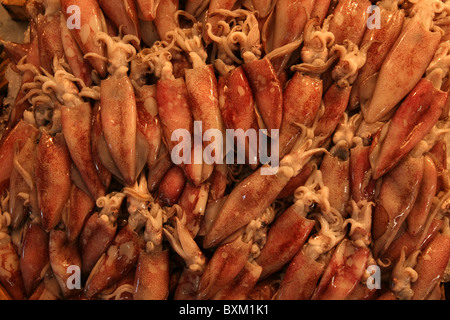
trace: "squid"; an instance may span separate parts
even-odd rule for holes
[[[445,75],[448,49],[448,42],[443,42],[440,46],[428,69],[427,75],[421,79],[400,105],[392,117],[391,121],[382,128],[380,134],[378,141],[375,146],[370,155],[373,172],[373,178],[376,179],[386,173],[425,138],[437,123],[442,113],[447,97],[447,93],[441,90],[442,79]],[[405,126],[400,119],[409,119],[408,126]],[[383,142],[389,140],[389,151],[386,143]],[[439,134],[438,133],[435,139],[438,140]],[[425,92],[432,94],[429,97]],[[431,146],[434,143],[430,141]]]
[[[201,122],[202,126],[201,136],[203,137],[205,132],[209,130],[216,130],[221,134],[222,140],[225,135],[221,112],[220,113],[217,81],[214,72],[214,66],[206,64],[207,53],[201,44],[201,38],[200,25],[194,22],[192,29],[176,29],[173,35],[176,45],[189,55],[193,68],[185,70],[185,76],[186,88],[188,95],[190,108],[193,116],[194,121]],[[201,177],[194,180],[197,185],[209,178],[212,173],[213,167],[205,161],[204,161],[201,172]],[[220,145],[222,149],[216,147],[214,153],[213,164],[221,163],[222,159],[215,152],[219,150],[223,150],[224,141],[214,141],[214,145]],[[198,162],[194,157],[194,165]],[[214,161],[217,157],[220,161]],[[196,149],[193,155],[195,158]]]
[[[123,190],[128,197],[129,225],[137,232],[143,232],[144,236],[145,244],[138,256],[137,266],[134,279],[134,287],[133,298],[137,300],[162,300],[166,299],[169,293],[169,251],[163,248],[163,224],[167,214],[158,204],[148,192],[146,179],[145,175],[141,175],[139,181],[131,188],[128,187]]]
[[[100,0],[98,2],[100,6],[104,13],[124,35],[129,34],[134,35],[139,38],[141,33],[139,24],[137,7],[135,1],[106,1]]]
[[[313,18],[312,13],[315,1],[288,1],[282,0],[276,2],[273,9],[268,17],[265,21],[261,35],[265,52],[268,54],[276,49],[298,40],[303,36],[303,32],[309,18]],[[292,53],[290,53],[272,60],[275,71],[279,74],[284,70],[291,57]]]
[[[144,137],[138,135],[137,122],[136,94],[131,80],[128,76],[129,64],[136,54],[136,49],[132,44],[139,45],[139,39],[133,35],[125,35],[122,39],[118,37],[111,37],[104,32],[96,34],[96,39],[106,45],[108,53],[107,58],[93,54],[89,54],[108,62],[109,77],[101,81],[100,88],[100,118],[104,141],[98,142],[105,144],[99,154],[102,164],[119,179],[128,185],[132,185],[136,179],[147,159],[148,153],[148,143],[139,144]]]
[[[223,204],[217,217],[214,221],[212,226],[204,238],[203,246],[207,248],[215,246],[225,239],[231,234],[247,224],[261,214],[276,198],[292,177],[298,174],[310,157],[318,153],[324,152],[324,149],[320,148],[310,149],[313,142],[311,138],[311,130],[304,129],[302,133],[298,138],[291,152],[282,159],[279,167],[273,175],[262,175],[263,170],[275,170],[267,165],[262,166],[242,181],[233,190],[228,196]]]
[[[367,122],[373,123],[386,117],[395,107],[418,83],[432,59],[437,48],[441,40],[442,33],[434,27],[433,18],[439,6],[438,2],[422,0],[415,3],[409,12],[409,21],[402,30],[396,41],[392,46],[382,64],[377,77],[373,82],[373,94],[367,94],[365,99],[360,99],[361,109]],[[402,69],[402,73],[397,71]]]
[[[361,69],[353,86],[349,102],[350,108],[354,109],[358,107],[360,102],[360,96],[364,98],[367,95],[366,90],[370,91],[370,79],[374,78],[381,67],[387,55],[400,34],[404,23],[405,15],[405,11],[397,7],[397,1],[380,1],[376,3],[380,10],[380,26],[365,31],[361,41],[361,45],[371,42],[371,45],[367,53],[367,59],[365,64]]]
[[[242,26],[238,28],[228,28],[228,33],[222,36],[227,40],[215,40],[226,46],[223,49],[232,61],[242,64],[247,79],[250,85],[256,104],[256,113],[259,127],[267,129],[270,134],[272,129],[279,129],[281,124],[282,116],[282,88],[280,80],[276,73],[271,61],[267,57],[261,58],[262,52],[260,42],[260,32],[258,28],[258,22],[254,13],[243,10],[228,11],[230,10],[216,10],[217,13],[240,19],[246,19],[241,22]],[[230,43],[234,43],[239,44],[235,50],[240,51],[241,60],[228,48]],[[210,37],[214,35],[209,32]]]
[[[1,208],[0,223],[1,221],[0,236],[1,260],[0,269],[2,272],[0,278],[0,283],[4,289],[1,291],[6,291],[9,296],[14,299],[21,300],[26,297],[25,285],[21,270],[20,259],[19,255],[12,241],[11,237],[7,232],[11,220],[8,211],[8,206],[9,196],[7,193],[3,193],[1,197],[1,203],[0,201]],[[27,279],[27,285],[31,285],[31,283]]]
[[[322,179],[322,174],[320,170],[316,170],[310,179],[313,182],[309,188],[312,192],[310,201],[319,205],[319,211],[315,214],[310,214],[309,217],[317,219],[321,227],[318,232],[312,235],[294,256],[287,266],[286,272],[279,287],[274,296],[274,299],[291,299],[299,300],[312,298],[320,277],[325,270],[330,258],[328,253],[343,240],[345,235],[344,220],[338,211],[330,206],[327,197],[327,187],[324,186]]]
[[[329,57],[329,51],[334,42],[334,35],[328,31],[328,21],[321,28],[317,19],[310,19],[306,25],[303,36],[304,43],[301,52],[303,64],[291,66],[291,70],[295,71],[294,75],[287,84],[283,91],[283,118],[281,124],[279,142],[281,155],[288,151],[299,132],[300,128],[299,123],[307,126],[311,126],[319,110],[322,101],[323,91],[323,81],[320,77],[321,73],[326,70],[333,59]]]

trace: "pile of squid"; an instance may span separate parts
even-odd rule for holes
[[[442,299],[450,253],[450,187],[447,150],[449,128],[450,2],[439,0],[272,0],[123,0],[30,0],[26,7],[31,18],[26,43],[2,42],[10,59],[9,76],[21,82],[10,103],[0,145],[0,297],[12,299],[147,299],[204,300],[208,299],[293,300]],[[261,174],[272,165],[262,161],[248,136],[235,142],[234,149],[246,150],[244,162],[173,161],[173,156],[183,138],[176,135],[178,128],[188,130],[194,142],[194,126],[200,121],[202,133],[212,128],[226,135],[226,130],[260,130],[268,135],[278,130],[279,164],[271,174]],[[200,149],[208,150],[210,141],[202,141]]]

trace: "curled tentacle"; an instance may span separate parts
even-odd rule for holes
[[[220,36],[212,34],[212,25],[208,23],[206,25],[206,31],[209,37],[218,47],[218,51],[217,58],[215,62],[217,68],[222,75],[228,73],[228,69],[226,72],[220,72],[222,64],[229,66],[233,63],[242,64],[243,62],[235,53],[238,49],[237,45],[229,36],[229,34],[241,30],[241,26],[237,25],[232,28],[230,28],[228,24],[224,23],[224,30]]]
[[[122,201],[125,197],[124,193],[117,192],[113,192],[105,196],[101,197],[96,200],[96,204],[98,208],[101,208],[99,215],[100,218],[108,221],[112,224],[115,224],[117,220],[119,211]]]
[[[368,247],[371,243],[372,239],[371,238],[372,209],[375,204],[371,202],[367,202],[366,200],[356,203],[353,199],[351,202],[352,206],[352,210],[351,217],[344,221],[344,227],[350,224],[349,235],[356,245],[360,247]]]
[[[320,229],[318,233],[310,238],[304,248],[305,254],[313,259],[318,259],[323,254],[335,247],[345,236],[345,227],[343,219],[341,215],[337,210],[330,206],[328,198],[328,189],[324,184],[322,178],[322,174],[320,170],[316,170],[310,177],[305,185],[306,187],[300,187],[297,189],[295,197],[302,201],[306,200],[306,204],[310,204],[317,203],[320,211],[312,213],[311,216],[317,219],[320,225]]]
[[[103,32],[98,32],[95,37],[98,43],[104,43],[107,49],[107,57],[99,56],[95,53],[89,53],[85,55],[85,59],[92,56],[108,61],[107,71],[112,75],[116,74],[118,76],[123,75],[127,73],[129,68],[128,66],[129,62],[133,60],[137,54],[136,46],[140,43],[140,39],[133,35],[126,35],[122,38],[118,37],[110,37],[107,33]]]
[[[203,45],[202,40],[202,24],[199,22],[194,22],[192,28],[186,29],[177,28],[167,34],[170,40],[175,40],[177,46],[189,55],[193,64],[194,68],[199,67],[205,65],[208,55]]]
[[[391,289],[397,297],[401,300],[410,300],[414,294],[414,291],[410,287],[411,283],[417,281],[418,275],[414,268],[417,263],[417,259],[420,252],[419,250],[414,252],[407,258],[406,258],[404,250],[402,250],[401,255],[392,273],[392,280]]]
[[[334,68],[332,72],[332,76],[339,86],[349,86],[355,81],[357,76],[358,70],[362,68],[366,61],[367,51],[371,45],[370,43],[359,49],[357,45],[348,40],[344,40],[344,45],[334,45],[332,48],[330,53],[333,54],[337,53],[339,56],[339,62]]]
[[[145,247],[147,253],[162,250],[163,232],[163,224],[166,214],[149,192],[147,186],[147,180],[145,175],[141,175],[139,181],[132,187],[125,187],[122,191],[128,198],[128,211],[130,215],[128,219],[128,223],[132,229],[138,232],[142,229],[144,229],[143,237],[146,242]]]
[[[37,103],[38,101],[47,102],[51,99],[54,99],[67,106],[73,106],[82,103],[81,99],[78,94],[79,90],[75,83],[80,83],[81,87],[85,87],[83,80],[75,77],[74,75],[67,71],[67,67],[56,56],[53,61],[54,74],[51,74],[44,70],[35,76],[34,81],[25,85],[24,88],[28,93],[21,100],[29,100],[30,104]]]
[[[334,37],[333,33],[328,31],[329,23],[329,17],[324,22],[321,28],[317,19],[312,19],[307,22],[303,35],[304,39],[304,45],[301,50],[302,64],[293,67],[290,69],[318,73],[319,71],[324,72],[334,63],[336,58],[333,56],[329,57],[330,49],[334,43]]]
[[[233,18],[235,22],[235,27],[224,29],[224,31],[220,37],[214,35],[211,39],[223,45],[222,49],[224,49],[226,53],[230,54],[227,56],[237,63],[241,63],[241,60],[235,56],[236,55],[231,52],[237,49],[236,45],[239,45],[240,55],[243,58],[244,62],[248,62],[258,60],[262,54],[260,40],[260,33],[256,16],[254,12],[242,9],[232,10],[218,9],[213,11],[213,14],[219,14],[224,17]]]
[[[174,37],[169,45],[165,42],[155,42],[151,48],[146,48],[138,53],[138,58],[149,67],[148,73],[153,73],[157,78],[162,79],[174,79],[173,70],[173,66],[171,62],[172,56],[171,50],[175,48],[176,39]]]
[[[186,263],[187,269],[194,271],[200,272],[205,269],[206,261],[204,254],[201,251],[184,225],[184,221],[185,217],[183,213],[181,208],[177,205],[173,206],[183,215],[181,218],[175,217],[175,227],[165,226],[163,230],[165,235],[175,251],[183,258]]]

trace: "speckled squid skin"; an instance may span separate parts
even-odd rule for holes
[[[370,151],[372,146],[356,146],[350,149],[350,181],[351,195],[352,199],[358,202],[362,200],[372,201],[374,197],[375,193],[375,181],[372,177],[372,171],[369,159]]]
[[[13,168],[14,148],[15,143],[21,150],[29,137],[37,136],[38,130],[34,125],[29,124],[22,120],[18,122],[16,126],[9,132],[5,134],[2,140],[0,147],[0,190],[8,185]]]
[[[448,230],[438,234],[432,241],[422,252],[418,259],[415,269],[419,276],[417,280],[410,286],[414,293],[412,300],[423,300],[429,295],[439,281],[443,274],[450,258],[450,236]]]
[[[321,104],[323,92],[323,81],[319,78],[306,75],[297,71],[287,84],[283,91],[283,114],[281,123],[279,140],[280,152],[280,157],[288,153],[296,137],[301,130],[298,124],[302,124],[308,127],[312,125]]]
[[[169,40],[168,35],[167,37],[167,32],[174,30],[178,25],[175,19],[175,13],[179,8],[179,1],[175,0],[160,0],[158,6],[156,10],[156,16],[153,21],[155,25],[159,38],[163,40]]]
[[[91,298],[105,289],[108,288],[130,271],[136,264],[139,258],[139,254],[144,247],[144,240],[140,237],[127,224],[120,229],[113,241],[104,254],[99,260],[94,268],[91,272],[85,286],[84,293],[87,298]]]
[[[109,223],[107,220],[100,218],[98,214],[94,213],[87,219],[83,228],[80,234],[80,243],[82,262],[82,273],[87,276],[99,259],[113,241],[117,231],[117,225]]]
[[[63,134],[56,134],[54,137],[44,132],[41,137],[37,149],[36,185],[38,200],[42,222],[42,225],[47,232],[55,228],[60,221],[62,216],[62,212],[70,196],[70,192],[72,184],[71,177],[71,169],[72,161]]]
[[[163,129],[164,138],[168,147],[170,153],[174,147],[179,143],[175,141],[171,141],[172,133],[178,129],[184,129],[189,132],[193,132],[193,120],[192,113],[190,108],[188,94],[184,78],[178,78],[176,79],[160,79],[157,83],[157,89],[156,96],[159,113]]]
[[[95,203],[90,196],[90,195],[85,192],[73,184],[71,189],[70,200],[69,198],[70,203],[67,217],[66,228],[67,236],[69,241],[73,241],[77,240],[87,220],[94,209]]]
[[[291,206],[284,211],[273,223],[267,234],[267,241],[262,249],[260,254],[255,260],[262,268],[262,270],[260,278],[263,279],[279,270],[292,259],[305,243],[315,224],[315,221],[303,217],[301,212],[298,212],[294,206]]]
[[[274,10],[267,19],[265,28],[262,37],[267,38],[264,46],[267,53],[297,40],[301,37],[304,28],[311,14],[315,0],[297,0],[293,1],[287,0],[278,0],[275,4]],[[292,54],[286,54],[286,55],[274,58],[272,63],[278,75],[284,70]]]
[[[218,85],[213,65],[199,65],[185,70],[186,89],[188,93],[189,103],[194,121],[201,124],[201,135],[203,138],[203,148],[205,149],[211,142],[206,140],[204,134],[214,130],[214,133],[220,133],[222,138],[220,147],[225,151],[225,128],[223,124],[221,111],[219,106]],[[195,173],[195,168],[200,168],[195,161],[195,145],[192,154],[192,163],[186,166],[187,172],[194,184],[199,185],[208,179],[212,173],[213,169],[217,162],[210,163],[206,163],[202,156],[201,171]],[[219,150],[215,147],[212,156],[217,156],[216,151]],[[217,137],[214,135],[214,143]],[[211,136],[209,141],[213,141]]]
[[[243,0],[126,0],[122,1],[90,0],[33,0],[34,17],[30,20],[30,43],[13,51],[13,70],[21,73],[23,86],[16,99],[0,149],[0,297],[23,299],[176,299],[387,299],[442,299],[439,289],[449,256],[448,204],[450,195],[447,165],[449,62],[448,31],[448,10],[442,10],[442,0],[417,0],[408,4],[394,0],[384,0],[375,4],[382,9],[381,29],[366,26],[373,0]],[[192,138],[194,119],[202,122],[204,132],[208,129],[281,129],[281,150],[276,174],[262,175],[269,165],[251,164],[238,165],[176,164],[170,153],[180,141],[171,141],[176,129],[187,130]],[[366,283],[369,264],[381,267],[383,290],[369,289]],[[82,268],[82,291],[68,289],[68,265]],[[82,29],[69,30],[66,21],[70,4],[81,8]],[[302,42],[303,49],[286,55],[282,49],[279,59],[272,49],[288,42],[290,49]],[[49,15],[48,5],[63,3],[57,20]],[[129,200],[107,206],[105,193]],[[385,108],[385,95],[397,99],[390,111]],[[306,22],[308,28],[301,40],[294,42]],[[20,226],[28,226],[28,231],[20,240]],[[395,279],[403,267],[407,279]],[[420,253],[417,265],[408,258]],[[51,60],[55,52],[67,60]],[[345,122],[352,116],[351,128]],[[344,143],[346,150],[335,150]]]
[[[273,129],[280,129],[282,118],[283,100],[282,87],[279,79],[270,61],[266,58],[252,61],[244,64],[243,67],[248,79],[254,95],[257,106],[266,127],[269,131]]]
[[[276,175],[262,175],[259,168],[254,173],[244,180],[234,189],[227,199],[212,227],[206,235],[203,242],[203,248],[209,248],[217,245],[231,234],[247,224],[252,220],[259,216],[275,199],[278,194],[290,179],[285,177],[280,178]],[[263,197],[260,195],[266,195]]]
[[[150,192],[154,192],[158,187],[162,179],[167,172],[173,165],[170,155],[163,145],[164,151],[160,153],[156,162],[151,171],[149,172],[147,180],[147,184]]]
[[[248,80],[245,74],[242,66],[235,67],[225,75],[218,76],[218,89],[219,107],[221,111],[222,119],[225,129],[231,129],[236,130],[241,129],[245,132],[250,129],[258,130],[258,126],[254,106],[254,97]],[[244,146],[239,145],[236,147],[240,148],[244,147],[246,158],[248,162],[250,154],[251,147],[249,143],[249,138],[246,138]],[[240,139],[238,139],[237,144],[241,143]]]
[[[136,102],[134,89],[128,76],[117,76],[113,75],[101,82],[101,91],[100,95],[101,101],[101,115],[102,131],[112,157],[126,184],[131,185],[136,181],[136,145],[137,117]]]
[[[210,129],[217,129],[222,133],[222,137],[225,137],[225,130],[223,126],[222,115],[219,107],[218,86],[216,77],[214,71],[214,67],[211,65],[205,65],[185,70],[185,75],[186,87],[189,99],[189,103],[194,120],[195,121],[201,121],[202,125],[202,137],[204,132]],[[205,146],[210,143],[204,142]]]
[[[251,291],[259,280],[261,275],[262,267],[256,264],[247,261],[245,266],[235,278],[229,283],[219,290],[211,299],[214,300],[243,300],[247,299]]]
[[[136,270],[134,287],[135,285],[135,290],[133,296],[134,300],[165,300],[169,293],[169,276],[170,278],[169,269],[169,250],[163,250],[148,253],[144,251],[140,252]]]
[[[36,190],[29,185],[29,178],[33,183],[35,180],[36,156],[37,142],[36,144],[37,132],[28,139],[23,147],[15,157],[15,163],[19,165],[19,168],[14,167],[11,173],[9,187],[10,196],[9,205],[9,211],[11,219],[11,225],[12,229],[18,229],[26,218],[26,212],[25,199],[19,195],[23,193],[28,195],[28,202],[33,212],[38,212],[39,209],[37,203]],[[25,175],[29,175],[26,180],[22,175],[24,169]]]
[[[41,224],[31,222],[27,227],[20,256],[20,265],[25,291],[28,297],[35,291],[44,276],[43,271],[49,263],[49,234],[39,225]]]
[[[377,143],[381,145],[371,152],[373,174],[374,179],[377,179],[390,170],[419,143],[437,122],[442,112],[448,93],[434,88],[433,84],[427,79],[423,78],[408,95],[396,111],[390,123],[385,138]]]
[[[318,262],[312,258],[304,254],[304,253],[301,249],[291,261],[288,266],[284,277],[277,292],[273,298],[277,300],[310,300],[313,294],[319,280],[326,266],[326,262]]]
[[[351,185],[350,184],[351,180],[350,175],[350,163],[349,158],[341,158],[339,155],[325,154],[320,166],[323,176],[323,184],[329,188],[329,200],[330,206],[338,210],[344,218],[347,216],[347,205],[351,197],[350,192]],[[349,152],[347,150],[343,152]]]
[[[411,23],[406,24],[384,61],[380,69],[376,85],[371,98],[366,107],[361,107],[366,121],[370,123],[376,122],[386,116],[416,85],[422,77],[427,67],[431,61],[441,39],[441,32],[426,30],[423,24],[419,21],[411,21]]]
[[[406,230],[400,231],[401,232],[393,242],[382,256],[383,261],[396,261],[399,259],[402,250],[406,250],[405,251],[406,256],[409,256],[416,248],[423,249],[436,237],[443,225],[443,220],[434,219],[426,230],[422,230],[425,234],[421,233],[413,236]],[[391,264],[389,267],[390,268],[394,267]]]
[[[7,125],[3,133],[0,141],[0,145],[4,144],[6,139],[10,133],[17,125],[21,121],[24,111],[30,107],[31,105],[27,99],[24,99],[26,95],[26,91],[25,91],[23,86],[34,81],[34,74],[32,70],[28,70],[23,73],[21,87],[17,95],[8,120]],[[26,62],[38,69],[40,64],[39,49],[39,45],[38,38],[36,35],[37,24],[32,21],[30,23],[30,34],[31,38],[27,56],[26,57]],[[0,178],[0,185],[2,183]]]
[[[372,233],[374,242],[373,249],[374,256],[378,257],[383,254],[393,241],[401,226],[410,212],[416,200],[419,190],[423,174],[423,157],[414,158],[409,156],[404,159],[388,174],[384,178],[376,202],[376,206],[373,215]]]
[[[186,82],[184,78],[180,78],[172,79],[168,78],[158,80],[157,85],[157,99],[159,114],[163,130],[164,140],[168,148],[170,159],[172,155],[173,148],[181,142],[187,144],[179,136],[178,141],[172,139],[172,135],[177,131],[188,132],[191,134],[189,143],[193,146],[193,139],[192,135],[194,131],[194,110],[196,107],[192,107],[192,100],[188,91]],[[189,180],[198,186],[208,178],[211,174],[214,166],[210,165],[206,165],[203,161],[200,163],[195,163],[195,152],[192,148],[190,162],[184,160],[179,165],[184,171]],[[212,111],[212,118],[208,119],[210,126],[218,119],[220,112]],[[195,110],[202,116],[209,117],[209,115],[203,115],[205,110]],[[187,157],[183,154],[176,154],[177,157]],[[210,170],[205,170],[206,166]]]
[[[346,0],[341,2],[340,0],[333,12],[333,16],[330,21],[330,25],[329,29],[335,36],[335,43],[342,44],[345,40],[349,40],[358,45],[359,45],[366,30],[368,16],[367,9],[371,4],[369,0]]]
[[[216,164],[209,180],[210,183],[208,199],[213,200],[217,200],[224,197],[226,192],[227,183],[228,175],[228,168],[227,164],[223,163],[224,164]]]
[[[162,130],[161,126],[161,122],[158,115],[158,108],[156,100],[156,85],[145,85],[135,90],[137,111],[137,129],[144,135],[149,147],[149,153],[147,159],[147,165],[151,168],[156,163],[161,147]]]
[[[291,1],[284,0],[280,1],[277,1],[275,6],[276,22],[273,36],[274,38],[273,43],[274,49],[292,42],[298,39],[302,33],[308,17],[310,16],[314,5],[314,1],[308,0],[301,0]]]
[[[15,247],[9,238],[3,238],[0,242],[0,282],[12,298],[16,300],[21,300],[25,298],[26,294],[20,267],[19,255],[18,254]]]
[[[433,161],[436,167],[437,175],[437,190],[442,190],[445,183],[444,181],[445,177],[445,173],[447,169],[447,146],[444,139],[440,139],[436,142],[432,148],[427,154]]]
[[[198,291],[196,298],[202,300],[209,299],[213,296],[223,287],[233,280],[245,266],[252,246],[252,242],[246,242],[239,236],[232,241],[218,247],[209,261],[200,279]]]
[[[168,170],[160,183],[158,190],[158,199],[163,206],[172,206],[178,202],[182,194],[185,187],[186,182],[186,178],[182,169],[178,166],[174,166]]]
[[[110,185],[112,177],[112,173],[104,166],[102,162],[99,154],[100,150],[99,146],[102,140],[104,139],[102,131],[101,112],[101,106],[100,102],[96,102],[92,110],[91,131],[90,133],[91,137],[91,151],[94,164],[97,171],[105,187],[108,188]]]
[[[371,42],[371,45],[367,53],[367,60],[363,67],[361,68],[353,86],[349,104],[350,104],[350,108],[356,108],[359,103],[359,95],[360,90],[364,90],[365,81],[379,71],[386,57],[396,40],[399,36],[403,26],[405,14],[404,10],[389,10],[381,7],[380,16],[380,28],[376,28],[366,29],[363,37],[361,41],[361,46]]]
[[[219,77],[218,82],[219,102],[219,106],[221,110],[223,121],[227,129],[242,129],[244,132],[251,128],[255,121],[254,102],[253,92],[250,87],[250,85],[244,72],[242,66],[240,66],[230,71],[225,75]]]
[[[50,73],[53,73],[53,60],[55,55],[60,59],[64,57],[64,52],[61,34],[62,33],[59,14],[43,15],[39,14],[37,18],[37,26],[39,49],[40,62],[40,66]]]
[[[338,83],[333,83],[329,89],[325,93],[322,100],[325,107],[325,111],[322,117],[319,119],[314,131],[316,138],[317,144],[320,145],[326,141],[332,134],[336,128],[345,110],[346,110],[351,90],[351,86],[345,86],[341,87],[336,84]]]
[[[436,167],[434,163],[431,158],[426,155],[424,158],[424,168],[423,175],[419,191],[418,196],[410,213],[406,219],[407,228],[409,233],[414,236],[418,235],[423,229],[425,225],[430,211],[432,206],[432,202],[436,194],[437,188],[437,172]]]
[[[86,187],[91,195],[92,199],[96,199],[105,195],[106,189],[95,166],[95,164],[91,150],[91,142],[92,108],[90,104],[86,102],[73,107],[61,106],[61,113],[62,131],[73,162],[77,168],[81,175]]]
[[[358,247],[351,243],[352,242],[345,238],[334,252],[312,298],[314,300],[344,300],[349,296],[356,287],[366,270],[368,258],[369,258],[370,250],[365,247]]]

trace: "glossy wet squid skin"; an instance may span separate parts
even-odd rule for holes
[[[0,297],[15,299],[315,299],[436,299],[450,255],[450,189],[447,160],[450,49],[448,19],[441,0],[398,1],[383,0],[375,4],[380,8],[380,28],[369,28],[368,0],[269,1],[189,0],[132,1],[34,1],[30,1],[30,44],[5,43],[15,71],[21,76],[21,85],[0,144]],[[232,147],[245,152],[242,165],[223,161],[186,163],[173,160],[175,151],[186,160],[194,160],[196,151],[207,151],[211,139],[195,144],[199,120],[202,124],[201,135],[209,129],[224,135],[227,129],[249,131],[279,129],[279,167],[268,175],[269,164],[261,163],[257,153],[261,137],[237,139]],[[80,29],[67,28],[72,4],[81,9]],[[366,285],[374,266],[382,273],[380,287],[374,289]],[[180,128],[191,138],[180,137]]]

